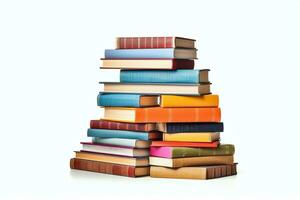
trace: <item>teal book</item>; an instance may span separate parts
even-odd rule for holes
[[[120,75],[120,82],[127,83],[186,83],[190,84],[209,83],[209,71],[208,69],[205,69],[201,70],[121,70]]]
[[[131,131],[119,130],[101,129],[88,129],[87,135],[88,137],[105,138],[121,138],[128,139],[147,140],[151,140],[160,139],[161,137],[161,132],[156,131],[144,132]]]
[[[99,93],[97,99],[97,104],[98,106],[109,107],[141,107],[154,106],[158,106],[158,96],[152,95],[131,94],[125,94],[107,93]]]

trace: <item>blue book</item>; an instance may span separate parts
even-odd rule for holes
[[[120,75],[120,82],[127,83],[191,83],[195,84],[202,83],[209,83],[209,79],[208,75],[209,71],[208,69],[203,69],[205,70],[121,70]]]
[[[117,59],[115,58],[122,59],[127,59],[142,58],[146,59],[150,58],[158,58],[179,59],[196,59],[197,57],[197,50],[195,49],[184,49],[164,48],[159,48],[155,49],[106,49],[105,52],[105,58],[108,59]]]
[[[158,96],[149,95],[133,94],[129,94],[103,93],[99,93],[99,94],[97,98],[97,104],[98,106],[109,107],[141,107],[154,106],[158,106]]]
[[[105,138],[121,138],[130,139],[145,140],[149,140],[161,138],[161,133],[157,131],[145,132],[129,131],[119,130],[101,129],[88,129],[87,135],[88,137]]]

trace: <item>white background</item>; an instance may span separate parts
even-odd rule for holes
[[[148,199],[152,198],[181,199],[191,198],[206,199],[295,199],[299,196],[300,182],[299,141],[300,97],[299,93],[300,41],[300,1],[285,0],[279,1],[254,0],[248,1],[234,0],[186,1],[99,1],[12,1],[0,1],[0,85],[1,89],[0,118],[1,149],[0,172],[0,199],[105,199]],[[96,97],[100,89],[98,82],[103,76],[98,68],[105,48],[114,48],[114,38],[118,36],[168,36],[170,35],[189,37],[197,39],[199,58],[196,68],[211,68],[212,92],[220,95],[225,131],[222,135],[222,142],[236,144],[236,160],[239,164],[239,176],[206,181],[144,178],[137,179],[69,170],[69,160],[73,155],[72,151],[80,148],[79,142],[86,139],[86,131],[90,120],[101,117],[101,111],[96,105]]]

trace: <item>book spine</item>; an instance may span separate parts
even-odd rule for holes
[[[220,135],[219,133],[208,133],[205,132],[201,133],[174,133],[168,134],[170,133],[164,133],[163,136],[163,140],[166,141],[173,141],[190,142],[211,142],[215,141],[219,139]]]
[[[176,69],[194,69],[194,60],[182,59],[174,59],[172,60],[173,66],[174,71]]]
[[[136,141],[138,140],[133,139],[129,139],[113,138],[94,138],[92,139],[93,143],[104,144],[113,145],[129,147],[135,147],[136,145]]]
[[[99,93],[97,99],[97,104],[98,106],[109,107],[140,107],[140,95],[130,94],[107,94]]]
[[[167,49],[119,49],[115,50],[113,49],[109,49],[105,50],[105,58],[108,59],[129,59],[142,58],[146,59],[151,58],[167,58],[171,59],[175,58],[174,51],[174,49],[170,49],[165,48]]]
[[[75,169],[89,171],[108,174],[118,175],[122,176],[135,177],[135,167],[131,166],[124,165],[120,165],[108,163],[103,163],[103,162],[87,160],[72,158],[70,161],[70,167],[71,169]]]
[[[120,82],[129,83],[199,83],[199,70],[173,70],[175,71],[169,70],[121,70],[120,75]]]
[[[217,95],[211,95],[193,96],[189,96],[169,95],[161,95],[161,101],[160,106],[163,107],[218,107],[219,105],[219,96]]]
[[[174,37],[119,37],[121,38],[117,38],[117,48],[120,49],[135,49],[154,48],[172,48],[175,46],[174,41]]]
[[[163,131],[165,132],[171,133],[190,132],[222,132],[224,131],[224,127],[222,122],[218,123],[167,123],[165,124],[166,130]]]
[[[111,121],[99,120],[91,120],[90,123],[90,128],[95,129],[107,129],[122,130],[141,131],[149,131],[154,130],[157,128],[152,128],[151,129],[152,125],[143,123],[138,124],[136,123],[115,122]]]
[[[143,132],[125,131],[121,130],[115,131],[117,130],[101,129],[88,129],[87,136],[90,137],[109,138],[119,138],[132,139],[145,140],[149,140],[149,136],[148,132]]]

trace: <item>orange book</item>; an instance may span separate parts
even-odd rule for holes
[[[143,123],[147,123],[154,122],[152,123],[165,122],[220,122],[221,118],[221,112],[220,108],[164,108],[160,107],[138,108],[111,107],[104,107],[104,119],[106,120],[128,122]]]
[[[166,95],[161,95],[161,101],[160,106],[163,107],[218,107],[219,105],[219,96],[217,95],[211,95],[191,96],[186,96]]]

